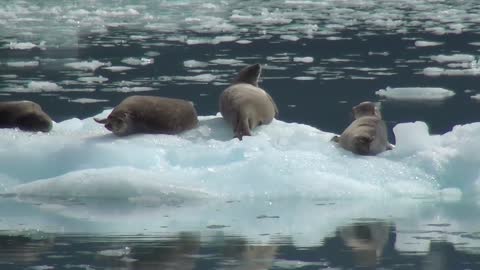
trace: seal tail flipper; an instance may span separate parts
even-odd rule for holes
[[[93,118],[95,122],[96,122],[100,124],[106,124],[107,122],[107,118],[101,119],[97,118]]]
[[[336,135],[332,137],[330,141],[337,143],[339,143],[340,139],[340,136]]]
[[[235,137],[242,141],[243,137],[244,136],[251,136],[250,126],[249,125],[248,118],[244,117],[244,118],[239,117],[237,121],[236,125],[234,129]]]

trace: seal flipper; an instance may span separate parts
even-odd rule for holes
[[[340,139],[340,136],[336,135],[332,137],[330,141],[337,143],[339,143]]]
[[[237,120],[236,125],[234,129],[235,136],[234,137],[239,139],[240,140],[244,139],[243,138],[243,136],[251,136],[251,132],[248,119],[247,117],[237,117]]]
[[[395,145],[394,145],[390,143],[388,143],[386,149],[387,150],[391,150],[395,149]]]
[[[106,124],[108,122],[107,118],[101,119],[97,118],[93,118],[94,121],[100,124]]]

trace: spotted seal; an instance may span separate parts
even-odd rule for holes
[[[373,102],[365,101],[353,107],[353,112],[355,120],[346,128],[340,136],[333,136],[332,141],[339,143],[340,146],[345,149],[359,155],[376,155],[387,150],[393,149],[393,145],[388,142],[386,125],[382,118],[380,111]]]
[[[19,128],[20,130],[27,131],[35,132],[39,131],[44,132],[49,132],[52,128],[52,119],[42,109],[40,105],[34,102],[25,100],[23,101],[12,101],[0,102],[0,128]]]
[[[241,70],[230,86],[221,93],[219,100],[219,106],[222,117],[233,127],[234,137],[242,140],[243,136],[251,136],[251,130],[260,125],[265,125],[271,123],[274,117],[278,117],[278,109],[272,97],[264,90],[258,87],[258,82],[262,69],[259,63],[245,67]]]
[[[113,109],[106,119],[100,119],[94,118],[95,121],[106,126],[104,127],[118,136],[126,136],[131,134],[140,133],[165,134],[176,134],[193,128],[198,125],[197,113],[192,102],[186,100],[153,96],[129,96]]]

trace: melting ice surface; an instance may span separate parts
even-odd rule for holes
[[[480,122],[456,127],[445,135],[430,135],[424,122],[398,124],[394,129],[397,143],[395,150],[373,157],[356,156],[337,147],[329,140],[333,134],[305,125],[275,120],[272,124],[257,128],[252,136],[240,141],[236,140],[227,124],[218,116],[201,116],[199,127],[178,136],[160,135],[136,135],[123,138],[116,137],[89,118],[84,120],[72,119],[55,124],[52,132],[33,134],[10,129],[0,129],[0,149],[1,193],[5,196],[15,196],[26,205],[11,201],[3,202],[2,213],[13,207],[23,214],[0,223],[3,229],[18,229],[19,223],[43,230],[114,232],[158,231],[161,225],[170,224],[169,231],[204,229],[210,226],[231,227],[233,231],[256,236],[263,231],[277,230],[288,233],[292,225],[304,235],[294,237],[303,244],[309,243],[308,235],[329,233],[344,221],[369,213],[369,217],[385,218],[392,213],[396,216],[408,216],[417,208],[415,199],[421,197],[436,201],[476,198],[480,190],[478,169],[480,145],[476,140],[480,131]],[[251,222],[259,222],[258,216],[290,215],[282,222],[265,221],[252,229]],[[330,200],[341,201],[319,212],[318,204]],[[98,117],[105,117],[110,111],[104,111]],[[36,205],[41,212],[29,208]],[[168,221],[168,215],[176,217]],[[73,223],[64,220],[75,219]]]

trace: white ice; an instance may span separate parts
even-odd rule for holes
[[[75,69],[86,71],[93,71],[100,67],[104,66],[108,66],[111,64],[109,63],[101,62],[97,60],[91,60],[93,61],[88,61],[74,62],[65,64],[65,66]]]
[[[294,57],[293,60],[295,62],[310,63],[311,63],[315,60],[314,59],[313,57]]]
[[[74,99],[68,100],[71,102],[80,103],[84,104],[91,103],[108,102],[108,100],[102,99],[83,98],[76,98],[78,99]]]
[[[184,66],[188,68],[200,68],[207,67],[209,64],[207,62],[203,62],[194,60],[188,60],[184,61]]]
[[[24,133],[17,130],[1,130],[0,154],[0,169],[9,180],[3,192],[26,196],[83,197],[129,199],[136,198],[156,198],[170,201],[212,198],[238,199],[243,198],[281,198],[287,197],[326,198],[377,198],[387,196],[411,197],[416,196],[436,196],[443,188],[458,187],[457,183],[444,179],[452,172],[450,166],[465,159],[476,160],[475,151],[477,147],[468,145],[480,128],[478,124],[457,127],[453,132],[440,137],[429,135],[427,128],[420,126],[398,125],[395,130],[397,142],[396,150],[374,157],[359,157],[335,147],[330,141],[332,134],[305,125],[275,121],[270,125],[256,129],[253,137],[247,137],[241,142],[233,138],[233,133],[220,117],[201,117],[200,127],[179,136],[159,135],[141,135],[122,138],[116,137],[89,118],[85,120],[73,119],[56,124],[50,134],[38,134]],[[465,170],[477,170],[468,163],[458,165]],[[21,164],[30,164],[29,170],[20,170]],[[418,133],[413,141],[411,136],[414,132]]]
[[[15,67],[19,68],[26,67],[35,67],[39,66],[39,61],[11,61],[6,63],[6,65],[10,67]]]
[[[126,66],[111,66],[110,67],[106,67],[102,68],[105,69],[109,70],[113,72],[121,72],[129,70],[134,69],[134,68]]]
[[[439,46],[443,44],[443,42],[439,42],[427,41],[426,41],[419,40],[415,41],[415,46],[418,47],[428,47]]]
[[[433,101],[446,99],[455,95],[455,92],[447,89],[435,87],[408,87],[392,88],[388,87],[385,89],[380,89],[374,93],[378,95],[384,97],[388,99],[401,100],[429,100]]]
[[[121,60],[121,62],[126,64],[133,65],[140,65],[142,66],[152,64],[154,63],[154,59],[152,58],[146,58],[142,57],[142,58],[129,57]]]
[[[32,81],[28,83],[26,87],[22,86],[13,87],[7,88],[3,91],[14,92],[33,92],[31,93],[38,92],[52,92],[65,91],[65,89],[57,84],[52,82],[46,81]]]
[[[6,209],[13,207],[23,215],[3,221],[2,229],[19,229],[19,223],[49,231],[78,231],[79,227],[95,232],[157,233],[161,231],[178,232],[189,230],[209,231],[210,225],[226,225],[222,230],[228,233],[240,233],[261,242],[263,232],[274,232],[292,236],[295,242],[302,245],[312,245],[351,219],[364,217],[389,219],[393,216],[400,220],[398,227],[419,229],[430,219],[439,217],[437,213],[424,209],[416,198],[445,201],[456,201],[460,198],[474,198],[480,194],[480,176],[478,168],[480,145],[477,141],[480,131],[480,123],[455,126],[452,131],[442,135],[430,135],[426,124],[422,122],[397,124],[394,128],[396,149],[374,157],[356,156],[337,147],[330,140],[333,134],[306,125],[277,121],[255,129],[252,136],[241,141],[234,139],[232,129],[218,116],[200,116],[200,125],[195,129],[176,136],[166,135],[138,135],[120,138],[113,135],[90,118],[84,120],[72,119],[55,124],[51,133],[29,133],[8,129],[0,129],[0,193],[18,196],[19,200],[30,204],[2,201]],[[476,215],[470,215],[468,219],[460,219],[462,230],[477,228]],[[262,215],[280,217],[277,219],[257,219]],[[327,207],[320,204],[333,200],[337,202]],[[442,213],[441,217],[450,222],[448,215]],[[105,111],[97,117],[104,117],[111,111]],[[86,200],[84,204],[74,204],[79,200]],[[104,254],[117,254],[111,250]],[[412,215],[421,219],[411,219]]]
[[[432,56],[431,59],[440,63],[451,62],[470,62],[476,59],[475,58],[473,55],[465,54],[455,54],[451,55],[442,55]]]

